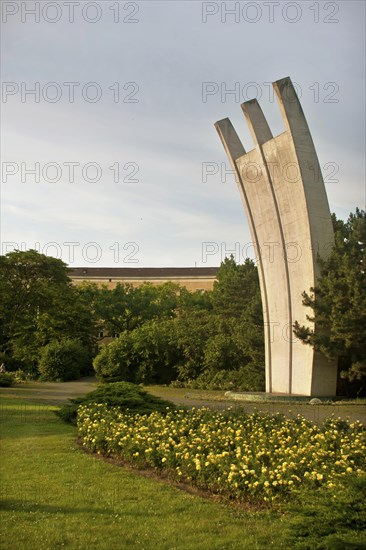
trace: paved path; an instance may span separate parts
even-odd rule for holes
[[[234,400],[207,398],[204,391],[194,391],[187,389],[183,394],[181,389],[174,391],[174,389],[154,386],[150,391],[154,394],[171,401],[178,405],[194,407],[205,407],[217,410],[222,410],[230,408],[243,410],[249,414],[256,411],[260,411],[273,414],[277,413],[281,413],[291,418],[296,418],[299,414],[312,421],[319,422],[332,415],[345,419],[349,418],[351,422],[360,421],[366,425],[366,403],[360,404],[337,403],[331,404],[311,405],[307,403],[295,402],[249,402]],[[216,392],[222,396],[225,392]],[[207,392],[209,396],[215,392]]]
[[[353,422],[358,420],[366,424],[366,404],[332,404],[312,405],[294,402],[290,403],[267,402],[263,403],[252,403],[222,399],[224,392],[204,392],[196,390],[178,389],[155,386],[146,389],[154,394],[171,401],[178,405],[199,408],[203,406],[217,410],[223,410],[228,408],[241,409],[249,413],[256,411],[272,413],[280,412],[289,417],[295,417],[300,414],[313,421],[320,421],[334,413],[335,417],[348,418]],[[97,385],[97,379],[92,376],[75,381],[58,383],[54,382],[31,382],[8,388],[0,388],[0,395],[17,398],[32,402],[56,405],[62,404],[71,398],[81,396],[95,389]]]
[[[95,389],[97,385],[97,379],[94,377],[87,377],[79,380],[66,382],[29,382],[9,388],[0,388],[0,395],[17,398],[29,401],[42,403],[56,405],[66,402],[68,399],[81,396]]]

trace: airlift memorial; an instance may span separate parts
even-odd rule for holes
[[[273,138],[270,128],[257,100],[248,101],[241,105],[256,147],[247,153],[228,117],[215,124],[235,174],[256,251],[261,291],[265,334],[266,376],[266,392],[293,395],[316,396],[332,396],[336,394],[337,360],[330,360],[295,338],[292,329],[294,322],[317,329],[306,317],[306,309],[302,303],[302,292],[314,287],[320,271],[318,257],[326,258],[330,252],[334,239],[330,212],[324,184],[314,144],[301,106],[290,78],[285,78],[273,83],[286,131]]]

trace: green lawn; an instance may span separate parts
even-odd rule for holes
[[[26,391],[22,400],[22,387],[18,387],[16,395],[9,387],[1,389],[0,406],[1,436],[1,481],[2,505],[0,531],[2,550],[52,550],[60,548],[104,550],[143,549],[165,550],[265,549],[269,547],[277,549],[352,550],[366,548],[366,509],[363,495],[366,488],[366,479],[357,480],[332,495],[322,491],[300,495],[299,501],[283,506],[284,513],[274,510],[259,510],[239,508],[195,495],[156,479],[145,477],[140,473],[122,468],[83,452],[76,444],[76,428],[63,423],[53,412],[53,406],[32,401],[32,392]]]
[[[2,398],[0,411],[2,426],[1,462],[2,506],[1,531],[2,549],[56,549],[60,548],[113,550],[129,548],[144,549],[188,549],[197,550],[230,549],[281,548],[281,520],[278,513],[266,511],[257,512],[240,510],[193,495],[171,486],[112,465],[82,452],[75,444],[76,429],[59,421],[49,406],[26,403],[10,398]]]

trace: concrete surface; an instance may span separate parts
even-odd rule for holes
[[[290,78],[286,78],[273,83],[286,130],[274,139],[261,108],[256,100],[245,102],[242,107],[256,147],[247,154],[229,119],[223,119],[215,124],[234,171],[256,249],[264,318],[266,365],[266,391],[270,393],[280,393],[310,396],[330,396],[336,393],[337,361],[331,361],[295,338],[292,328],[295,321],[314,330],[314,324],[306,319],[306,315],[312,313],[302,305],[302,292],[314,287],[319,272],[318,255],[324,259],[328,256],[334,242],[331,218],[324,184],[316,152],[306,120]]]

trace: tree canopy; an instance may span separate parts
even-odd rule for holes
[[[212,291],[194,292],[171,282],[158,286],[146,283],[138,287],[128,284],[118,284],[112,289],[87,282],[75,287],[68,276],[67,266],[60,260],[30,250],[12,252],[0,258],[0,361],[5,361],[13,370],[20,367],[29,372],[55,378],[65,378],[87,373],[94,357],[94,367],[99,379],[106,381],[124,380],[141,383],[174,383],[193,387],[255,391],[264,390],[264,343],[262,310],[257,268],[249,258],[239,266],[231,256],[222,262]],[[358,209],[346,222],[334,218],[335,245],[328,259],[320,261],[322,269],[315,288],[303,290],[303,303],[309,310],[308,320],[315,321],[315,331],[294,322],[294,333],[304,342],[330,357],[339,357],[339,394],[364,395],[366,390],[366,212]],[[100,330],[114,338],[113,342],[98,349],[97,336]]]
[[[339,371],[340,375],[338,393],[344,393],[364,395],[366,391],[366,214],[364,210],[356,209],[355,215],[351,213],[346,222],[339,220],[333,214],[333,223],[335,235],[335,245],[328,259],[321,262],[322,271],[315,287],[303,293],[303,304],[313,311],[307,316],[310,321],[315,321],[315,331],[295,323],[294,332],[304,343],[312,346],[329,357],[338,357]]]
[[[15,251],[0,257],[0,349],[29,371],[36,372],[42,348],[54,340],[69,338],[79,341],[89,355],[91,360],[95,343],[95,331],[89,309],[75,291],[68,276],[67,266],[61,260],[46,256],[33,250],[25,251]]]
[[[225,260],[220,267],[213,292],[190,292],[175,285],[148,289],[157,298],[152,302],[157,307],[145,311],[145,321],[131,330],[125,329],[117,340],[101,351],[94,362],[97,375],[103,380],[126,380],[138,383],[168,383],[175,380],[184,385],[229,389],[233,387],[250,390],[259,390],[264,388],[264,359],[263,326],[258,277],[255,265],[248,259],[244,265],[237,265],[232,257]],[[148,311],[151,319],[146,319]]]

